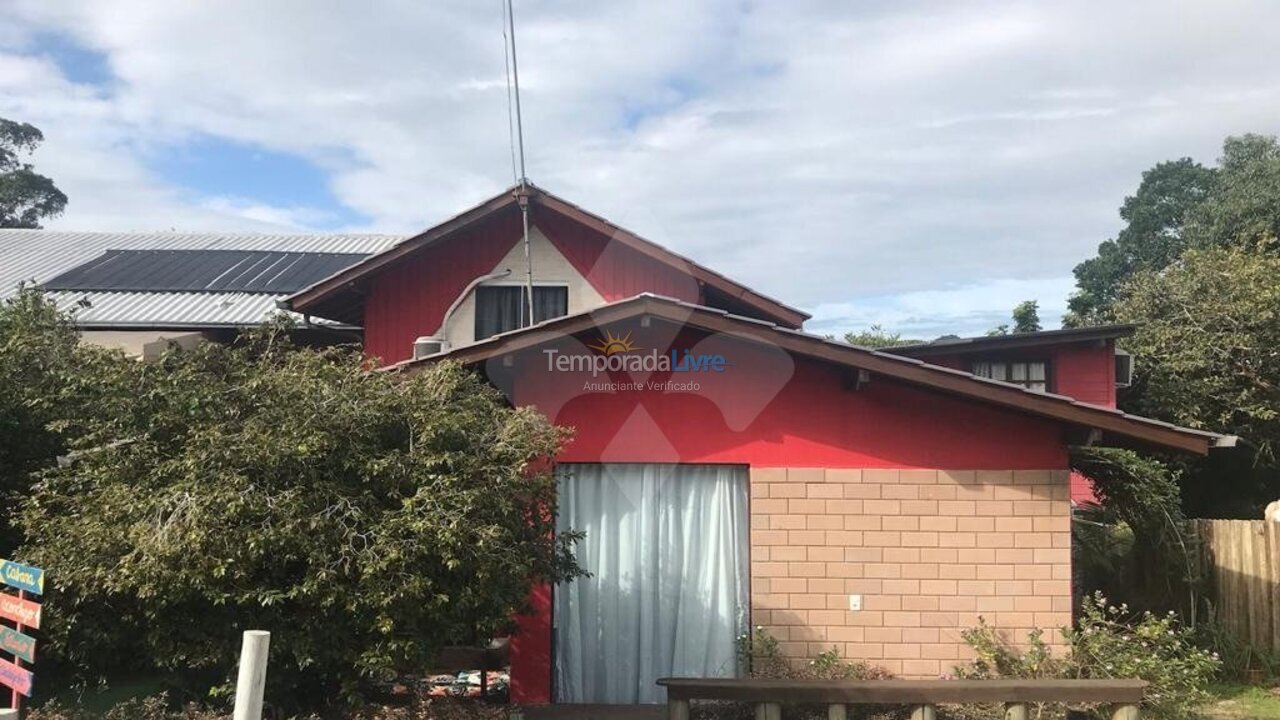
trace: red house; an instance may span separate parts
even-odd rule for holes
[[[295,311],[364,327],[367,353],[408,371],[444,357],[475,366],[518,405],[531,405],[576,433],[558,460],[560,525],[587,531],[577,556],[592,576],[532,593],[536,613],[520,618],[521,631],[512,639],[512,689],[515,702],[636,703],[662,700],[653,679],[667,675],[725,676],[737,673],[735,642],[754,625],[768,629],[797,663],[835,646],[843,657],[867,660],[902,676],[936,676],[966,657],[960,634],[980,616],[1020,637],[1030,628],[1067,625],[1071,606],[1069,444],[1105,443],[1206,453],[1225,438],[1121,413],[1114,408],[1115,339],[1129,330],[1114,328],[928,344],[881,353],[803,333],[806,314],[658,246],[536,187],[511,190],[294,295],[286,304]],[[521,204],[529,207],[529,265],[522,237]],[[532,303],[524,293],[532,264]]]

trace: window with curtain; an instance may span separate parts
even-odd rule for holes
[[[475,339],[479,340],[528,325],[526,287],[518,285],[503,285],[499,286],[481,286],[476,289]],[[567,314],[568,288],[564,286],[535,286],[533,290],[534,322],[540,322]]]
[[[971,372],[975,375],[1020,385],[1041,392],[1047,391],[1047,363],[1043,361],[979,361],[973,363]]]
[[[558,528],[586,531],[576,550],[577,561],[590,575],[556,586],[554,599],[556,701],[564,703],[626,704],[664,702],[666,694],[654,682],[665,676],[730,677],[739,674],[736,639],[748,630],[748,554],[747,467],[723,465],[621,464],[565,464],[558,466]]]

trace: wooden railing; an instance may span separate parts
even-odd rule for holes
[[[935,720],[937,704],[1005,704],[1005,720],[1027,720],[1029,703],[1085,703],[1114,705],[1113,720],[1138,720],[1140,703],[1148,683],[1138,680],[885,680],[857,681],[671,678],[663,678],[656,682],[667,689],[669,720],[689,720],[691,700],[715,700],[755,703],[757,720],[781,720],[781,709],[783,704],[827,704],[829,720],[845,720],[849,704],[888,704],[913,706],[912,720]]]

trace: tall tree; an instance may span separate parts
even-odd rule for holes
[[[1179,160],[1160,163],[1144,173],[1138,189],[1134,195],[1126,197],[1119,213],[1126,224],[1116,237],[1099,244],[1097,256],[1081,263],[1073,269],[1079,291],[1069,300],[1069,315],[1063,320],[1066,325],[1080,325],[1107,321],[1118,291],[1125,281],[1136,272],[1165,267],[1178,257],[1187,246],[1184,230],[1189,213],[1209,195],[1216,185],[1217,172],[1186,157]]]
[[[1026,300],[1016,306],[1011,313],[1014,324],[1012,332],[1019,333],[1038,332],[1043,329],[1038,314],[1038,300]]]
[[[1178,263],[1162,271],[1147,271],[1133,277],[1115,308],[1117,320],[1138,324],[1137,332],[1126,341],[1126,348],[1134,354],[1137,383],[1126,398],[1126,406],[1145,414],[1187,426],[1237,434],[1256,450],[1259,465],[1280,470],[1280,320],[1280,255],[1253,252],[1241,246],[1187,250]],[[1259,489],[1256,511],[1280,488]]]
[[[998,336],[1016,333],[1038,332],[1043,329],[1038,314],[1038,300],[1027,300],[1020,303],[1013,308],[1011,315],[1013,323],[1012,330],[1008,323],[1001,324],[987,332],[987,336]]]
[[[1226,139],[1217,174],[1217,179],[1205,200],[1194,207],[1187,219],[1186,235],[1188,244],[1201,247],[1237,245],[1251,250],[1280,251],[1280,153],[1280,144],[1274,136],[1247,134]]]
[[[33,166],[24,160],[24,156],[32,153],[45,140],[41,131],[32,125],[0,118],[0,228],[41,228],[40,221],[61,214],[68,201],[66,195],[59,190],[51,179],[34,171]]]

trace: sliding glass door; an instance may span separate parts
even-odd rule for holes
[[[736,638],[747,631],[748,588],[748,549],[747,470],[744,466],[661,464],[567,464],[559,466],[559,527],[586,531],[586,538],[577,545],[577,560],[590,575],[558,586],[554,597],[556,701],[572,703],[642,703],[663,701],[666,695],[653,682],[663,676],[728,677],[737,674]]]

